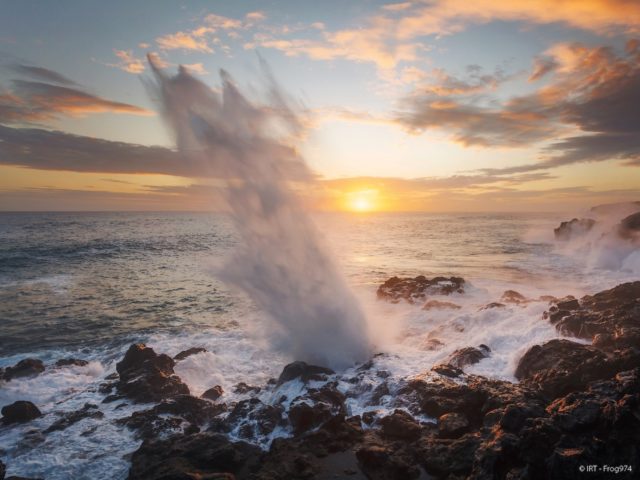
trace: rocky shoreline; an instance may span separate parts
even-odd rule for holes
[[[519,361],[515,374],[518,384],[465,373],[465,368],[492,354],[488,345],[473,345],[454,351],[445,361],[420,374],[394,381],[377,364],[380,353],[345,377],[325,368],[295,361],[265,385],[238,384],[233,388],[248,398],[230,403],[220,385],[213,385],[200,397],[192,396],[188,387],[174,372],[175,363],[202,352],[201,348],[188,349],[172,358],[142,344],[132,345],[117,366],[117,372],[99,387],[105,402],[142,404],[146,407],[119,421],[143,442],[132,455],[128,479],[253,479],[258,480],[330,478],[371,479],[514,479],[586,478],[579,468],[589,465],[621,467],[615,478],[637,478],[636,468],[640,468],[640,280],[580,298],[544,299],[550,306],[539,321],[552,323],[563,337],[530,348]],[[456,277],[428,279],[422,276],[411,279],[390,278],[377,292],[384,301],[428,302],[430,294],[464,294],[465,280]],[[0,373],[4,381],[39,374],[47,368],[66,368],[84,360],[69,359],[48,367],[36,359],[26,359]],[[22,400],[2,408],[2,429],[42,416],[38,406]],[[85,418],[102,416],[99,405],[87,404],[82,409],[57,418],[43,433],[62,430]],[[371,405],[378,405],[381,398],[387,398],[388,412],[368,411],[359,416],[350,413],[349,398],[366,395]],[[521,304],[531,301],[514,291],[506,291],[501,300],[484,308],[498,308],[507,303]],[[611,478],[612,471],[591,471],[587,478]],[[454,303],[441,302],[433,308],[453,308]],[[4,480],[5,465],[0,463],[0,480]]]

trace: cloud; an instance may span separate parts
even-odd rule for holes
[[[556,45],[535,61],[531,77],[535,80],[544,75],[550,75],[550,82],[531,94],[517,97],[501,102],[496,99],[489,100],[470,89],[452,87],[446,75],[440,88],[418,86],[412,94],[402,100],[396,117],[398,122],[413,132],[436,128],[449,130],[455,140],[466,145],[504,146],[517,147],[556,140],[541,151],[544,161],[528,165],[501,169],[506,174],[551,168],[578,162],[623,159],[631,166],[640,155],[640,117],[636,106],[640,103],[640,54],[634,48],[619,56],[608,47],[588,47],[578,43]],[[495,174],[498,170],[483,170]]]
[[[42,67],[20,64],[11,65],[13,70],[22,75],[41,81],[56,83],[58,84],[72,86],[77,84],[71,80],[57,72]]]
[[[145,69],[145,65],[142,59],[134,56],[132,50],[114,50],[115,55],[119,58],[119,62],[116,64],[108,64],[108,66],[119,68],[124,71],[129,73],[136,74],[142,73]]]
[[[183,64],[182,66],[186,68],[190,73],[194,74],[205,75],[209,73],[205,68],[202,63],[195,63],[191,64]],[[161,67],[159,68],[163,68],[165,67]]]
[[[153,115],[150,111],[128,104],[109,100],[90,94],[79,89],[54,85],[48,83],[19,80],[13,80],[13,90],[0,95],[0,123],[8,124],[15,123],[36,123],[54,119],[62,115],[73,116],[80,116],[92,113],[101,113],[108,112],[141,115]]]
[[[208,53],[213,53],[214,49],[210,47],[208,40],[205,35],[214,31],[214,29],[203,27],[187,32],[180,31],[172,34],[168,34],[157,38],[156,42],[161,50],[185,50],[198,51]]]

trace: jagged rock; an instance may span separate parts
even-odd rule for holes
[[[457,413],[448,413],[439,417],[438,422],[438,430],[440,438],[457,438],[468,431],[469,427],[469,421],[464,415]]]
[[[428,279],[421,275],[414,278],[403,278],[393,277],[384,282],[377,290],[377,297],[397,304],[400,300],[404,300],[410,303],[415,303],[419,301],[425,301],[427,296],[432,295],[448,295],[454,293],[464,293],[465,280],[460,277],[436,277],[432,279]]]
[[[224,392],[221,386],[217,385],[205,391],[201,396],[201,398],[204,398],[212,401],[216,401],[217,400],[222,396]]]
[[[486,310],[498,308],[505,308],[506,306],[505,304],[498,302],[492,302],[480,308],[480,310]]]
[[[151,409],[134,412],[131,416],[118,420],[117,423],[125,425],[131,429],[135,430],[140,438],[149,439],[155,438],[162,434],[179,432],[183,427],[198,431],[208,422],[217,416],[226,411],[226,404],[216,404],[188,395],[180,395],[163,401]]]
[[[356,455],[360,468],[370,480],[405,479],[410,480],[420,477],[420,471],[413,462],[413,458],[409,453],[402,450],[396,450],[389,445],[372,443],[366,445],[356,450]]]
[[[618,227],[618,233],[621,237],[626,238],[636,238],[640,233],[640,212],[637,212],[624,218],[620,223]]]
[[[346,408],[344,404],[345,396],[338,390],[336,383],[328,383],[318,389],[309,389],[307,393],[293,400],[289,412],[289,420],[293,428],[295,434],[300,434],[318,426],[335,416],[339,416],[344,417],[346,413]]]
[[[432,371],[445,376],[453,378],[457,377],[463,374],[463,370],[452,365],[446,363],[442,364],[438,364],[431,368]]]
[[[529,300],[523,295],[516,291],[512,290],[507,290],[502,294],[500,301],[504,303],[520,304],[529,302]]]
[[[443,342],[435,338],[431,338],[426,341],[423,346],[423,349],[431,351],[440,349],[444,346]]]
[[[27,401],[17,401],[9,405],[4,406],[1,410],[2,416],[2,423],[6,425],[14,423],[25,423],[43,415],[38,408],[31,402]]]
[[[447,359],[444,363],[460,369],[464,368],[465,366],[472,365],[489,356],[491,351],[489,347],[483,344],[478,346],[478,348],[472,347],[467,347],[455,350]]]
[[[186,350],[180,352],[173,357],[174,360],[179,361],[183,360],[190,356],[208,351],[204,348],[200,347],[193,347]]]
[[[471,472],[475,453],[481,443],[482,439],[478,433],[469,433],[455,440],[447,439],[438,439],[431,437],[422,437],[416,448],[417,452],[417,459],[428,473],[439,478],[466,478]]]
[[[128,479],[133,480],[203,479],[230,480],[237,478],[245,478],[248,471],[258,463],[261,453],[259,448],[243,442],[232,442],[222,435],[210,433],[199,433],[185,436],[179,435],[164,440],[152,439],[144,441],[139,449],[133,454]]]
[[[259,393],[261,390],[261,388],[256,386],[249,385],[244,382],[241,382],[234,386],[234,393],[242,394],[253,393]]]
[[[515,374],[516,378],[537,387],[552,399],[583,388],[592,380],[608,378],[613,374],[613,367],[602,352],[595,348],[562,339],[554,339],[544,344],[531,347],[519,361]]]
[[[80,366],[80,367],[88,365],[89,362],[85,360],[73,358],[67,358],[65,359],[61,359],[57,361],[56,360],[55,366],[58,367],[76,366]]]
[[[38,359],[28,358],[20,361],[12,367],[8,367],[4,370],[3,379],[9,381],[15,378],[36,376],[43,372],[45,368],[42,361]]]
[[[277,381],[277,387],[287,382],[298,378],[305,383],[314,380],[324,380],[327,376],[335,374],[333,370],[323,367],[308,364],[302,361],[295,361],[285,366]]]
[[[103,412],[99,411],[98,406],[87,402],[82,409],[71,412],[67,412],[62,415],[62,417],[57,420],[46,429],[43,433],[50,433],[50,432],[63,430],[83,419],[88,418],[92,418],[96,419],[103,418],[104,416]]]
[[[155,402],[178,395],[189,394],[189,389],[174,373],[173,368],[176,362],[168,356],[163,354],[158,355],[150,348],[142,344],[134,344],[129,348],[124,357],[116,366],[120,379],[116,385],[118,392],[136,402]]]
[[[410,414],[402,410],[395,410],[392,414],[385,417],[380,420],[380,424],[382,427],[382,433],[384,436],[406,440],[414,440],[420,437],[421,431],[421,426]]]
[[[575,218],[569,221],[561,222],[560,226],[554,229],[554,233],[556,240],[567,241],[573,238],[581,236],[590,231],[596,223],[594,219],[584,218],[581,219]]]
[[[456,310],[461,309],[461,306],[451,302],[440,301],[436,300],[429,300],[424,304],[422,308],[423,310],[442,309],[451,309]]]
[[[222,424],[215,428],[225,432],[236,430],[240,433],[243,438],[252,438],[258,435],[269,435],[276,427],[285,425],[283,418],[284,409],[279,405],[269,405],[265,404],[255,397],[238,402],[233,408]]]

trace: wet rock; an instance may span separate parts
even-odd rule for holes
[[[497,302],[492,302],[480,308],[480,310],[486,310],[498,308],[505,308],[506,306],[505,304]]]
[[[392,414],[385,417],[380,420],[380,424],[382,428],[382,434],[388,437],[410,441],[419,438],[421,433],[421,426],[410,414],[402,410],[395,410]]]
[[[117,421],[131,429],[136,430],[139,437],[148,439],[157,437],[162,434],[174,433],[183,429],[201,427],[222,413],[226,411],[226,404],[216,404],[188,395],[180,395],[163,401],[151,409],[135,412],[131,416]]]
[[[144,441],[138,450],[133,454],[128,479],[133,480],[204,479],[229,480],[236,478],[246,478],[249,470],[256,465],[262,453],[258,447],[242,442],[232,442],[222,435],[210,433],[199,433],[191,435],[171,437],[165,440],[152,439]]]
[[[461,306],[451,302],[440,301],[436,300],[429,300],[424,304],[422,308],[423,310],[442,309],[449,309],[456,310],[461,309]]]
[[[461,369],[445,363],[446,364],[439,364],[434,366],[431,370],[436,373],[449,377],[454,378],[459,376],[465,373]]]
[[[253,393],[259,393],[261,390],[261,388],[256,386],[252,386],[247,384],[243,382],[241,382],[234,386],[234,393],[242,394]]]
[[[4,480],[5,478],[6,472],[6,468],[5,464],[1,461],[0,462],[0,480]]]
[[[519,361],[515,374],[516,378],[538,388],[552,399],[583,388],[592,380],[608,378],[614,373],[613,367],[602,352],[592,347],[561,339],[554,339],[544,344],[531,347]]]
[[[420,471],[414,464],[412,456],[406,452],[395,450],[390,446],[382,444],[369,444],[357,449],[356,456],[360,467],[369,480],[405,479],[410,480],[420,477]]]
[[[64,359],[61,359],[57,361],[56,360],[55,366],[58,367],[78,366],[80,367],[88,365],[89,362],[85,360],[73,358],[68,358]]]
[[[2,423],[6,425],[14,423],[25,423],[43,415],[38,408],[31,402],[27,401],[17,401],[9,405],[4,406],[1,410],[2,416]]]
[[[491,351],[489,347],[483,344],[476,347],[467,347],[456,350],[450,355],[444,363],[448,364],[456,368],[462,369],[466,366],[475,364],[489,356]]]
[[[460,277],[436,277],[432,279],[428,279],[423,275],[412,278],[403,278],[393,277],[384,282],[377,290],[377,295],[379,299],[383,299],[395,303],[404,300],[410,303],[415,303],[419,301],[425,301],[428,295],[449,295],[453,293],[464,293],[465,280]]]
[[[571,219],[573,220],[562,222],[558,227],[554,229],[554,233],[556,240],[565,241],[582,236],[583,235],[591,230],[595,224],[595,220],[587,218],[578,219],[578,218]]]
[[[469,421],[464,415],[457,413],[448,413],[439,417],[438,422],[438,433],[441,438],[458,438],[469,430]]]
[[[120,379],[116,385],[119,393],[137,402],[155,402],[178,395],[189,394],[189,389],[174,373],[173,368],[176,362],[168,356],[163,354],[158,355],[150,348],[142,344],[134,344],[129,349],[122,360],[116,366]]]
[[[333,370],[323,367],[308,364],[302,361],[295,361],[285,366],[277,381],[277,387],[287,382],[295,379],[299,379],[305,383],[314,380],[324,380],[327,376],[335,374]]]
[[[284,409],[279,405],[269,405],[265,404],[255,397],[238,402],[233,408],[222,424],[214,427],[217,429],[227,432],[234,430],[238,431],[244,438],[252,438],[258,435],[269,435],[276,427],[286,425],[283,416]]]
[[[215,401],[219,399],[223,394],[224,392],[221,386],[217,385],[205,391],[200,397],[208,400]]]
[[[620,223],[618,227],[618,235],[624,238],[636,238],[640,233],[640,212],[637,212],[624,218]]]
[[[204,348],[200,347],[193,347],[186,350],[180,352],[173,357],[174,360],[179,361],[183,360],[190,356],[208,351]]]
[[[28,358],[20,361],[12,367],[7,367],[4,372],[3,379],[9,381],[15,378],[36,376],[43,372],[45,368],[42,361],[38,359]]]
[[[454,440],[429,437],[422,437],[419,442],[416,448],[417,452],[417,459],[429,474],[438,478],[464,478],[470,474],[474,463],[475,453],[483,440],[478,433],[471,433]]]
[[[98,406],[87,402],[82,409],[71,412],[64,413],[61,418],[60,418],[50,425],[44,432],[45,434],[50,432],[63,430],[85,418],[90,418],[99,419],[104,417],[103,412],[99,411]]]
[[[346,414],[346,408],[344,404],[345,396],[337,389],[337,383],[329,383],[318,389],[309,389],[306,394],[293,400],[289,412],[289,419],[295,434],[300,434],[321,425],[336,416],[344,417]]]
[[[423,346],[424,351],[425,350],[432,351],[441,349],[444,345],[445,344],[441,341],[435,338],[431,338],[426,341]]]
[[[500,300],[501,302],[505,303],[520,304],[530,302],[525,296],[518,292],[513,290],[506,290],[503,294]]]

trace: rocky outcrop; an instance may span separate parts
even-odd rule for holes
[[[217,385],[205,391],[200,397],[208,400],[215,401],[219,399],[223,394],[224,392],[221,386]]]
[[[88,365],[89,362],[85,360],[73,358],[64,358],[66,359],[61,359],[57,361],[56,360],[55,367],[59,368],[73,366],[78,366],[80,367]]]
[[[104,414],[99,410],[97,405],[86,403],[82,409],[70,412],[63,413],[60,418],[51,424],[48,428],[44,430],[44,433],[49,433],[55,431],[61,431],[82,420],[87,418],[100,419],[104,417]]]
[[[326,377],[335,373],[334,371],[328,368],[318,366],[310,365],[302,361],[296,361],[285,366],[278,379],[276,385],[279,386],[286,382],[296,379],[300,379],[302,382],[306,383],[313,380],[324,380]]]
[[[383,299],[392,303],[397,303],[403,300],[410,303],[424,302],[428,296],[435,295],[449,295],[455,293],[464,293],[465,281],[462,277],[436,277],[432,279],[428,279],[421,275],[414,278],[405,278],[393,277],[384,282],[377,290],[377,295],[379,299]]]
[[[1,410],[2,416],[1,420],[4,425],[8,425],[14,423],[26,423],[43,415],[38,408],[31,402],[27,401],[17,401],[9,405],[4,406]]]
[[[43,362],[38,359],[28,358],[20,361],[16,364],[14,366],[8,367],[4,370],[3,376],[4,380],[9,381],[15,378],[36,376],[43,372],[45,369]]]
[[[134,344],[129,348],[124,357],[116,366],[119,376],[119,380],[116,384],[117,391],[122,395],[131,399],[136,402],[156,402],[179,395],[189,394],[189,389],[174,373],[175,362],[172,358],[164,354],[157,355],[154,350],[143,344]]]
[[[590,231],[596,223],[595,220],[588,218],[575,218],[569,221],[561,222],[560,226],[554,229],[554,233],[556,240],[565,241],[581,236]]]
[[[453,310],[457,310],[461,309],[461,306],[451,302],[440,301],[436,300],[429,300],[423,305],[422,310],[432,310],[436,309],[440,310],[445,309]]]
[[[621,237],[626,238],[632,238],[637,237],[640,233],[640,211],[624,218],[620,223],[618,227],[618,233]]]
[[[186,350],[180,352],[173,357],[174,360],[179,361],[183,360],[189,357],[190,356],[205,352],[208,351],[204,348],[200,347],[193,347]]]

